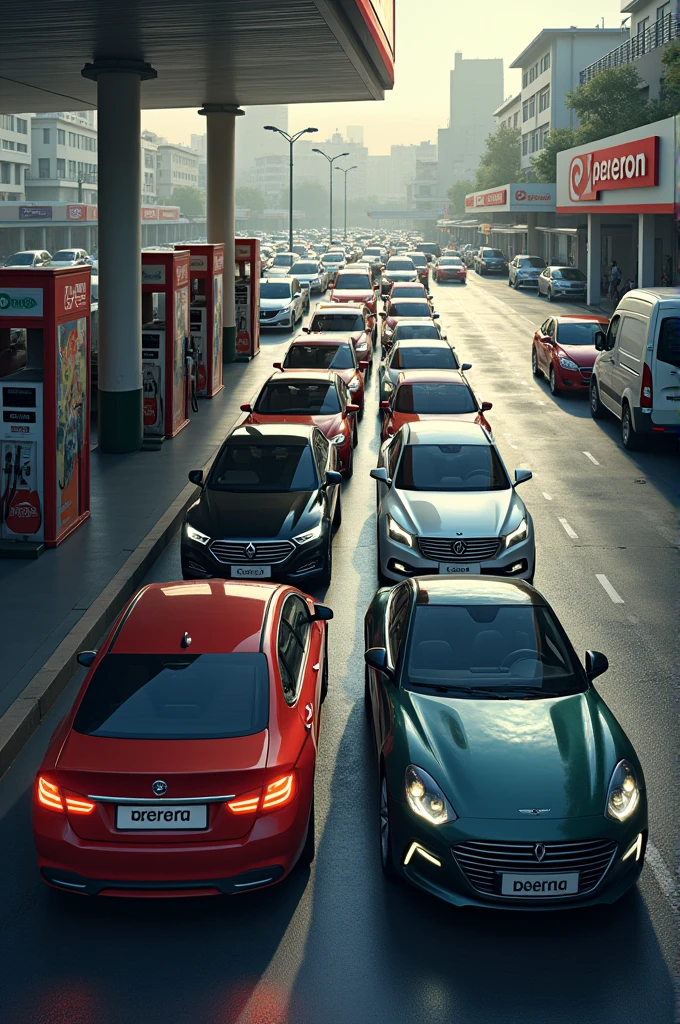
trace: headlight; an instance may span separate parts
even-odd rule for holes
[[[414,813],[427,820],[431,824],[438,825],[455,821],[458,817],[441,789],[431,776],[422,769],[410,764],[405,771],[405,789],[407,802]]]
[[[388,381],[384,380],[383,383],[384,391],[389,392],[393,391],[393,384]]]
[[[640,796],[640,788],[633,768],[627,760],[620,760],[613,772],[609,786],[607,798],[606,815],[611,818],[622,822],[627,820],[634,812],[639,804]]]
[[[528,526],[526,518],[523,518],[517,528],[506,535],[502,538],[505,548],[508,548],[527,539],[528,533]]]
[[[578,370],[578,365],[572,360],[565,356],[559,356],[559,363],[562,368],[570,370]]]
[[[340,433],[329,439],[331,443],[337,445],[341,445],[346,442],[347,439],[345,435]]]
[[[360,385],[360,381],[355,378],[349,383],[348,388],[351,393],[359,389]]]
[[[368,350],[368,341],[364,341],[357,343],[355,351],[359,352],[363,352]]]
[[[316,527],[310,530],[293,537],[294,542],[299,545],[303,545],[312,541],[317,540],[321,537],[323,530],[323,523],[319,523]]]
[[[409,547],[413,548],[415,537],[401,526],[388,514],[387,523],[387,530],[388,536],[392,539]]]
[[[210,543],[211,538],[203,533],[195,529],[191,526],[187,524],[186,527],[186,533],[188,538],[202,545],[206,545]]]

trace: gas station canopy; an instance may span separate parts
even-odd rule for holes
[[[246,105],[380,99],[393,84],[394,0],[147,0],[36,0],[27,6],[25,0],[5,0],[2,13],[2,84],[0,88],[0,110],[5,112],[71,110],[96,107],[96,83],[80,76],[84,64],[108,59],[145,61],[155,69],[158,77],[142,85],[142,108],[181,108],[213,103]]]

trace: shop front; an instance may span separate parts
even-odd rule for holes
[[[555,226],[556,192],[555,184],[533,183],[513,183],[468,194],[465,200],[466,213],[478,219],[474,243],[501,249],[509,259],[519,254],[526,254],[547,257],[544,251],[550,243],[546,233]]]

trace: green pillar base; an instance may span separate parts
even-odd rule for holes
[[[223,363],[232,363],[236,361],[236,327],[223,327]]]
[[[109,392],[99,389],[98,420],[98,447],[103,453],[120,454],[135,452],[141,449],[143,441],[143,392],[141,388],[134,391]]]

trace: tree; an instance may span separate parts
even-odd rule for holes
[[[664,75],[662,81],[662,95],[661,102],[663,110],[659,117],[674,115],[680,113],[680,44],[676,42],[665,48],[662,57],[662,63],[664,67]]]
[[[465,179],[454,183],[447,193],[451,206],[450,212],[454,214],[461,214],[465,213],[465,198],[467,194],[472,193],[475,189],[475,182],[469,179]]]
[[[169,200],[170,205],[179,206],[182,216],[189,218],[197,218],[205,215],[205,194],[199,189],[192,186],[175,186]]]
[[[517,182],[522,180],[520,167],[521,161],[521,129],[503,125],[486,138],[486,149],[481,158],[479,166],[476,172],[475,185],[478,190],[493,188],[511,182]]]
[[[235,189],[235,199],[236,207],[240,209],[249,209],[251,217],[257,217],[261,216],[267,205],[265,194],[258,188],[246,186],[242,186]]]
[[[563,129],[554,129],[549,133],[548,138],[543,150],[536,157],[532,158],[532,166],[538,181],[549,183],[555,183],[557,179],[557,153],[577,145],[576,133],[570,128]]]
[[[647,123],[655,117],[656,107],[644,98],[640,89],[641,81],[637,68],[632,64],[599,72],[591,81],[567,94],[565,102],[568,109],[572,109],[580,121],[576,136],[576,144],[588,143],[638,127]]]

